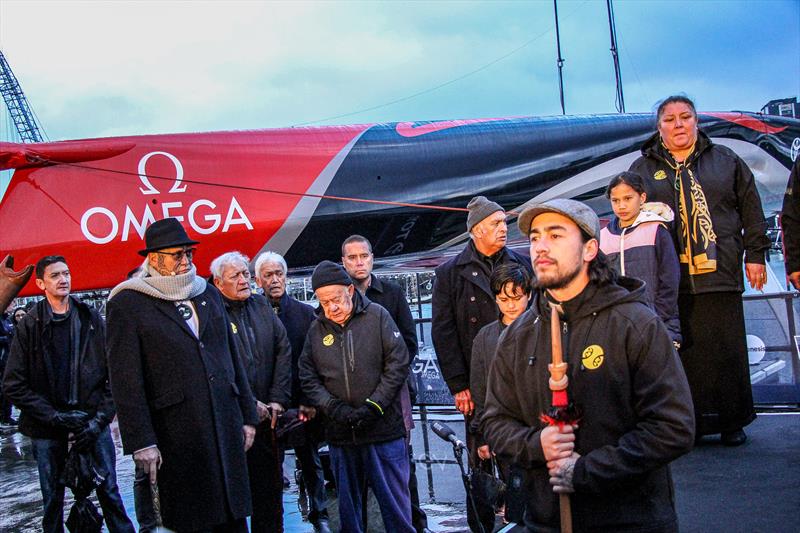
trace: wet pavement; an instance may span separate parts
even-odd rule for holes
[[[29,439],[12,429],[4,428],[0,433],[0,533],[24,533],[40,531],[41,510],[41,496],[36,465]],[[422,506],[428,514],[429,526],[433,531],[454,532],[467,531],[464,501],[464,491],[458,467],[453,461],[452,447],[429,431],[429,458],[437,463],[427,469],[424,463],[417,466],[417,475]],[[313,533],[313,527],[303,519],[307,509],[305,500],[301,497],[294,476],[295,467],[294,456],[288,451],[284,464],[284,473],[291,481],[290,488],[284,492],[284,526],[286,532]],[[139,529],[135,517],[132,492],[134,472],[133,462],[130,456],[123,456],[117,428],[115,423],[111,428],[117,448],[117,477],[121,495],[130,518]],[[413,433],[412,444],[417,460],[425,460],[425,440],[417,418],[418,427]],[[463,418],[448,412],[436,414],[434,419],[445,421],[463,438]],[[369,531],[383,531],[376,502],[372,497],[369,507]],[[329,490],[329,512],[331,516],[331,526],[336,530],[338,519],[334,492]],[[66,489],[65,517],[71,506],[70,490]]]
[[[679,520],[682,532],[747,532],[794,533],[800,530],[800,456],[797,452],[797,444],[800,440],[800,413],[794,412],[762,412],[756,421],[747,428],[748,442],[737,448],[722,447],[717,437],[706,437],[694,451],[674,462],[672,467]],[[430,530],[445,532],[466,531],[464,492],[459,470],[453,461],[452,447],[432,433],[423,431],[417,415],[418,426],[413,433],[413,448],[418,461],[426,461],[425,449],[431,462],[429,470],[423,462],[417,464],[417,476],[423,508],[428,512]],[[0,532],[24,533],[38,531],[41,517],[41,500],[35,463],[28,438],[4,429],[0,434]],[[304,501],[300,498],[296,483],[292,481],[290,488],[284,492],[284,522],[286,532],[313,532],[311,525],[303,521]],[[133,466],[130,456],[122,456],[118,436],[114,436],[118,447],[118,481],[127,510],[134,521],[132,494]],[[445,421],[463,441],[463,420],[449,408],[426,412],[428,421]],[[373,499],[369,514],[369,532],[383,531],[379,512]],[[329,509],[334,532],[337,524],[335,495],[329,491]],[[283,468],[290,479],[294,478],[294,457],[288,453]]]

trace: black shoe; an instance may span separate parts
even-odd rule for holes
[[[721,437],[721,441],[724,445],[729,446],[739,446],[745,443],[747,439],[745,432],[741,428],[733,431],[727,432],[722,432]]]
[[[315,533],[331,533],[331,528],[330,530],[328,519],[318,519],[313,525]]]

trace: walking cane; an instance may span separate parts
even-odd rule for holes
[[[552,392],[552,405],[549,411],[541,416],[542,421],[549,425],[561,428],[565,425],[577,422],[579,416],[573,406],[569,405],[567,392],[568,380],[567,372],[568,364],[563,361],[563,356],[559,315],[555,306],[551,305],[551,336],[552,362],[547,366],[550,373],[549,387]],[[559,497],[561,533],[572,533],[572,519],[570,495],[561,493]]]
[[[150,486],[151,490],[151,494],[153,509],[153,513],[157,528],[162,528],[163,526],[161,511],[160,495],[158,486],[157,481],[151,481]]]

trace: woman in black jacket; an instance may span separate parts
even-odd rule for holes
[[[762,206],[753,175],[744,161],[728,148],[714,143],[697,128],[697,114],[693,102],[685,96],[670,96],[659,105],[657,113],[657,132],[642,146],[642,155],[629,169],[645,178],[649,200],[667,203],[676,215],[673,236],[681,266],[681,278],[678,304],[683,341],[680,353],[692,392],[698,436],[721,433],[723,443],[736,446],[745,442],[746,436],[742,428],[755,418],[750,381],[742,300],[743,285],[741,264],[744,256],[746,277],[753,288],[761,289],[766,281],[765,254],[769,246]]]

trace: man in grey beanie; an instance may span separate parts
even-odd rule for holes
[[[506,248],[507,231],[506,213],[502,206],[482,196],[476,196],[468,204],[467,229],[472,239],[460,254],[437,268],[432,300],[432,337],[442,375],[455,399],[456,406],[466,418],[467,442],[470,452],[470,466],[479,467],[476,442],[469,430],[474,407],[469,388],[470,372],[470,362],[473,340],[482,327],[497,320],[499,312],[489,282],[493,269],[500,265],[513,262],[521,265],[530,272],[530,260]],[[478,530],[477,514],[486,531],[494,530],[495,510],[481,505],[476,511],[467,500],[468,522],[473,531]]]

